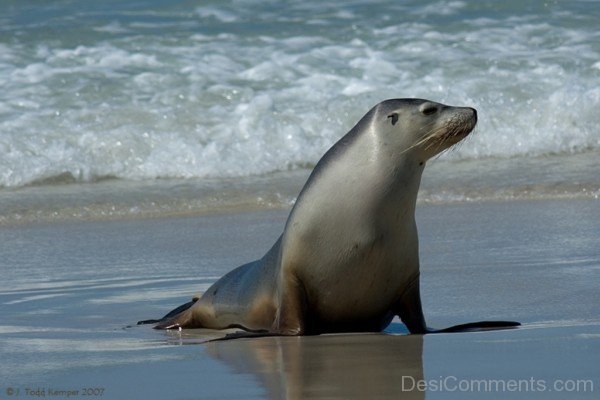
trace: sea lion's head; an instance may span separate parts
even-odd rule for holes
[[[376,115],[379,123],[384,125],[385,141],[395,147],[394,152],[413,156],[424,161],[440,153],[465,138],[474,128],[477,122],[477,113],[474,108],[466,107],[454,107],[422,99],[393,99],[384,101],[378,105]]]

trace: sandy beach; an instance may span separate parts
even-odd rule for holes
[[[490,332],[409,336],[403,324],[395,320],[384,334],[336,335],[295,338],[271,338],[201,343],[215,334],[200,330],[177,332],[156,331],[147,326],[133,326],[138,319],[157,317],[204,289],[232,267],[261,256],[281,232],[288,211],[263,211],[178,218],[37,224],[0,228],[1,273],[0,310],[3,317],[0,332],[2,391],[33,396],[36,390],[55,393],[53,398],[67,398],[67,391],[94,390],[105,398],[195,398],[210,399],[391,398],[442,399],[489,398],[596,398],[600,387],[598,376],[600,334],[599,295],[600,261],[597,244],[600,225],[597,200],[550,200],[424,205],[418,208],[422,272],[422,297],[429,326],[440,327],[482,319],[513,319],[524,323],[520,329]]]

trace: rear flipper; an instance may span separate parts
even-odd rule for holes
[[[444,333],[467,332],[487,331],[492,330],[513,329],[521,325],[519,322],[511,321],[478,321],[480,322],[475,322],[457,325],[442,329],[437,330],[433,329],[427,329],[426,333]]]
[[[199,297],[195,296],[191,301],[180,306],[171,311],[161,318],[159,319],[153,319],[138,321],[136,325],[152,324],[163,323],[173,318],[177,315],[187,310],[198,301]]]
[[[193,314],[191,306],[183,311],[174,315],[174,316],[160,320],[154,327],[154,329],[177,329],[181,330],[183,328],[194,328],[201,327],[193,323]]]

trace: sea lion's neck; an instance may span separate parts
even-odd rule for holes
[[[425,165],[425,163],[408,156],[396,159],[394,164],[387,174],[386,179],[389,190],[382,198],[380,207],[384,215],[390,216],[394,216],[393,220],[408,218],[414,219],[415,208],[422,175]]]
[[[334,146],[318,164],[300,194],[292,211],[288,221],[297,219],[306,221],[313,218],[322,222],[327,218],[350,219],[366,224],[373,223],[377,225],[404,221],[414,220],[414,213],[417,196],[424,164],[419,161],[414,154],[407,154],[400,151],[391,152],[391,147],[376,146],[372,138],[363,136],[355,138],[352,146]]]

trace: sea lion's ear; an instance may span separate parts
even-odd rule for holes
[[[397,123],[399,117],[397,112],[396,114],[395,112],[390,114],[386,117],[389,119],[391,119],[391,124],[394,125]]]

